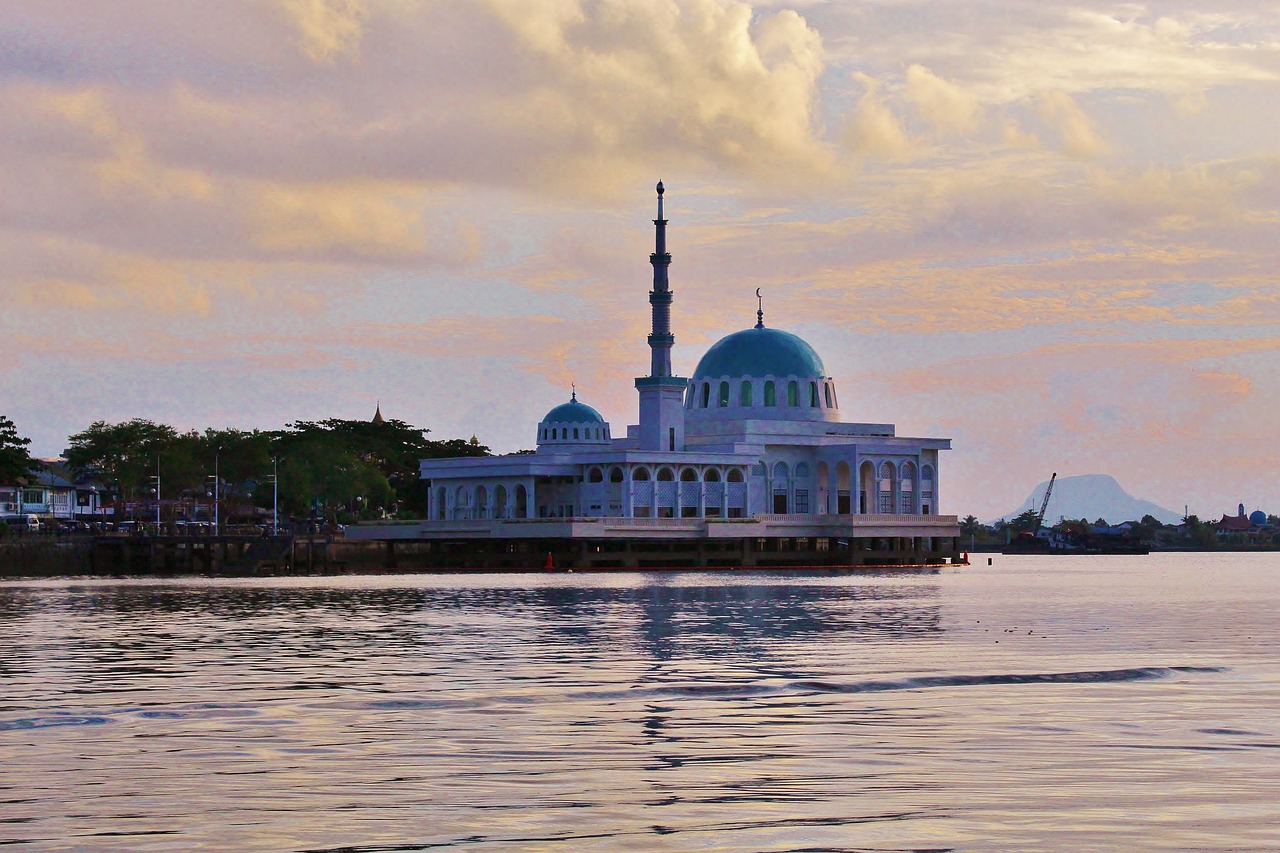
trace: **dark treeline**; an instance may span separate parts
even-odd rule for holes
[[[91,478],[102,484],[113,498],[125,504],[155,500],[155,477],[159,469],[161,501],[167,504],[185,498],[209,500],[216,495],[225,515],[273,504],[274,476],[278,476],[278,500],[283,515],[341,520],[354,517],[425,516],[426,491],[418,479],[419,459],[489,455],[490,449],[474,440],[426,438],[429,431],[395,419],[296,421],[279,430],[210,429],[185,432],[142,418],[112,424],[101,420],[70,436],[62,458],[77,478]],[[7,418],[0,417],[13,434],[3,443],[9,450],[2,460],[20,467],[26,448]]]

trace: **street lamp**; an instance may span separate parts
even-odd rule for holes
[[[156,515],[157,535],[160,531],[159,528],[161,524],[161,488],[160,465],[160,455],[157,454],[155,481],[156,509]]]
[[[278,458],[273,456],[273,511],[272,536],[278,536]]]
[[[215,451],[215,472],[212,478],[206,478],[212,480],[212,488],[211,493],[213,498],[214,532],[214,536],[219,535],[220,530],[219,505],[220,492],[219,465],[219,452]]]

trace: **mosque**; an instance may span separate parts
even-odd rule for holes
[[[950,449],[950,439],[899,437],[892,424],[842,422],[836,385],[815,349],[795,334],[766,326],[762,304],[754,327],[728,334],[707,350],[688,379],[672,374],[672,307],[662,183],[658,183],[651,305],[650,374],[634,379],[639,399],[639,422],[618,435],[599,413],[575,394],[549,411],[536,428],[536,451],[489,457],[422,460],[420,470],[429,494],[427,520],[349,528],[347,537],[387,540],[389,549],[422,554],[426,565],[443,567],[544,568],[544,560],[560,567],[935,565],[958,558],[957,517],[940,514],[940,451]]]

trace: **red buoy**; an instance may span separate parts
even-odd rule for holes
[[[549,571],[554,571],[555,568],[553,556],[551,552],[548,552],[547,555],[544,570]]]

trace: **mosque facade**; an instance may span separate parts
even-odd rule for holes
[[[940,513],[940,453],[950,448],[949,438],[898,437],[893,424],[845,422],[841,419],[837,387],[816,350],[798,336],[766,325],[762,306],[753,327],[729,334],[710,347],[688,378],[672,371],[672,306],[662,184],[658,184],[652,268],[650,374],[635,379],[640,417],[621,434],[576,394],[550,410],[535,429],[536,451],[489,457],[422,460],[420,472],[428,490],[428,519],[348,530],[349,537],[418,542],[428,565],[542,567],[544,558],[558,567],[860,565],[940,564],[957,559],[957,517]]]

